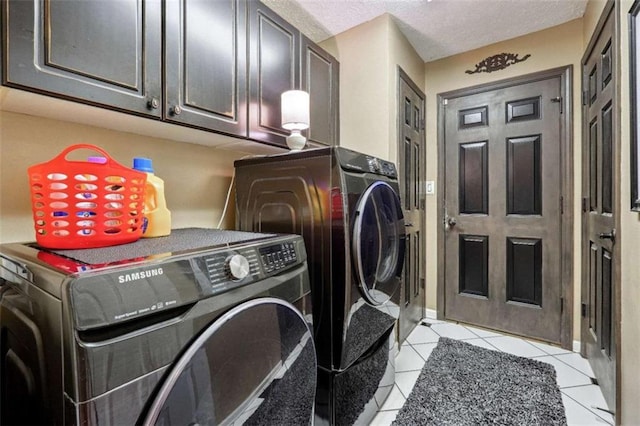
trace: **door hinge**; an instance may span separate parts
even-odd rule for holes
[[[560,114],[564,113],[563,112],[563,105],[562,100],[564,99],[560,96],[553,98],[551,100],[552,103],[558,103],[559,105],[560,110]]]
[[[587,105],[587,91],[583,91],[582,94],[582,105],[585,106]]]
[[[585,213],[587,212],[587,203],[588,199],[585,197],[583,197],[582,200],[582,212]]]
[[[442,105],[447,106],[448,104],[448,99],[443,99],[442,101]]]
[[[581,317],[585,318],[587,315],[587,305],[585,303],[581,303]]]
[[[563,215],[564,213],[564,205],[563,200],[564,202],[564,198],[562,195],[560,198],[560,214]]]
[[[562,314],[564,311],[564,298],[561,297],[560,300],[560,313]]]

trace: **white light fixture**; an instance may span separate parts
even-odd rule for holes
[[[288,147],[292,150],[300,150],[305,146],[306,138],[299,132],[309,128],[309,93],[299,90],[291,90],[282,93],[281,98],[281,109],[282,127],[292,132],[286,139]]]

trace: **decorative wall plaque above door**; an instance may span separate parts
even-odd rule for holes
[[[501,53],[486,58],[477,64],[475,66],[475,70],[466,70],[466,74],[472,74],[484,72],[490,73],[495,71],[499,71],[517,63],[527,60],[532,55],[528,54],[521,58],[518,58],[519,54],[509,53]]]

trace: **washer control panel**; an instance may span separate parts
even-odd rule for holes
[[[225,251],[195,259],[194,260],[206,274],[211,293],[218,294],[236,288],[277,273],[298,263],[299,257],[296,251],[296,244],[292,240],[279,243],[247,248],[242,248],[232,251]]]
[[[292,241],[279,244],[260,248],[259,250],[262,262],[266,273],[269,273],[280,270],[298,261],[294,243]]]

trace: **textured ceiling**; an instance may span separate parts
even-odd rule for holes
[[[427,62],[470,50],[561,24],[582,17],[588,0],[309,0],[263,0],[263,2],[298,28],[315,42],[320,42],[385,13],[389,13],[423,60]]]

